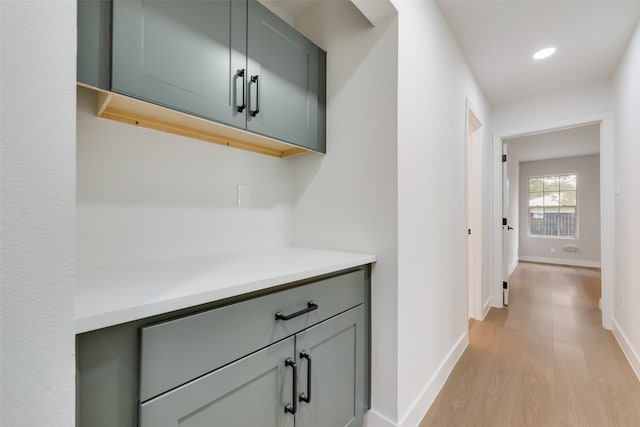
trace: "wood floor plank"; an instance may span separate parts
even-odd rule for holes
[[[554,365],[556,377],[560,380],[567,378],[583,380],[587,381],[590,380],[590,375],[583,349],[581,345],[568,342],[561,340],[554,340],[553,344],[554,352]]]
[[[547,337],[532,336],[524,342],[522,347],[523,357],[522,373],[523,379],[523,421],[521,425],[535,427],[553,425],[553,413],[548,409],[552,407],[552,399],[554,375],[553,365],[554,361],[554,355],[552,341]]]
[[[553,303],[553,335],[554,339],[557,339],[575,343],[580,343],[580,338],[576,321],[572,307]]]
[[[602,330],[601,334],[591,334],[583,338],[582,343],[586,360],[593,380],[599,383],[615,386],[623,386],[627,383],[626,378],[629,373],[618,353],[621,352],[617,343],[609,331]]]
[[[522,404],[523,400],[522,377],[512,373],[521,371],[523,356],[521,343],[526,333],[505,327],[496,327],[496,338],[493,346],[490,350],[493,356],[487,365],[483,382],[485,386],[484,398],[481,403],[482,409],[482,425],[488,427],[522,425]],[[501,414],[500,418],[495,416]]]
[[[574,427],[640,427],[640,384],[611,332],[603,329],[598,303],[600,296],[600,271],[595,269],[527,263],[521,262],[511,278],[511,306],[501,309],[492,309],[484,320],[470,323],[469,345],[419,427],[547,427],[569,426]]]
[[[492,357],[490,350],[494,345],[495,326],[486,322],[474,322],[471,328],[470,341],[469,345],[454,368],[447,382],[437,398],[441,403],[439,410],[428,413],[420,426],[438,426],[449,427],[482,426],[482,402],[483,394],[481,389],[487,380],[487,365]],[[469,419],[474,419],[473,423],[469,425]]]
[[[528,332],[537,337],[549,340],[553,338],[553,318],[551,317],[532,313],[529,319]]]
[[[583,380],[570,376],[558,376],[554,382],[553,403],[553,408],[554,424],[557,426],[569,426],[573,427],[596,426],[604,427],[607,425],[602,403],[600,402],[597,390],[591,381],[587,380]]]
[[[607,425],[614,427],[622,427],[634,425],[634,420],[640,419],[640,403],[637,394],[629,393],[629,391],[619,387],[607,384],[604,384],[597,388],[601,399],[607,403],[604,407],[604,413]]]

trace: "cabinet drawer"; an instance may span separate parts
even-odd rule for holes
[[[364,302],[365,270],[357,270],[349,273],[204,312],[146,327],[141,328],[140,401],[142,402],[244,356]],[[296,313],[305,309],[312,310],[288,320],[276,320],[276,313],[287,315]]]

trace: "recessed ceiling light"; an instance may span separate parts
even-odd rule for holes
[[[548,47],[550,48],[545,48],[541,50],[540,50],[533,55],[533,59],[538,60],[545,58],[546,58],[552,55],[556,52],[556,48],[554,47]]]

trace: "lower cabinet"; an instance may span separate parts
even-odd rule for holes
[[[77,403],[77,427],[92,427],[361,427],[368,404],[369,382],[369,266],[279,287],[275,292],[215,303],[211,308],[198,307],[82,334],[77,337],[78,370]]]
[[[287,366],[287,361],[293,361],[294,351],[294,338],[292,337],[268,347],[181,387],[142,404],[140,410],[140,427],[211,426],[229,426],[294,427],[294,419],[283,410],[287,400],[291,401],[293,374],[293,366]]]
[[[363,329],[364,315],[362,305],[296,335],[296,357],[298,368],[298,410],[296,416],[296,427],[353,427],[362,425],[366,405],[363,387],[364,383],[364,333]]]
[[[141,404],[140,411],[140,427],[171,427],[178,426],[201,427],[207,426],[236,427],[252,426],[271,427],[315,426],[330,427],[352,427],[361,425],[365,405],[363,391],[364,365],[363,308],[359,306],[286,339],[267,347],[191,382]]]

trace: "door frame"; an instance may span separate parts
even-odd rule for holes
[[[491,235],[493,266],[491,273],[493,298],[493,307],[503,308],[502,297],[502,205],[502,142],[507,139],[561,130],[593,124],[600,124],[600,175],[601,197],[600,203],[601,215],[601,252],[602,324],[604,328],[611,329],[614,304],[615,220],[614,204],[615,200],[615,165],[614,160],[615,126],[613,113],[600,113],[598,114],[555,122],[539,124],[517,129],[498,131],[494,132],[492,144],[492,212],[491,216],[493,223]]]
[[[506,224],[501,223],[502,234],[501,232],[502,250],[501,256],[502,258],[502,281],[508,283],[509,269],[509,228],[511,225],[511,219],[509,214],[511,201],[510,198],[510,186],[508,169],[508,140],[502,140],[501,149],[501,157],[507,159],[506,161],[501,161],[502,179],[501,177],[502,189],[502,201],[501,220],[502,222],[506,218]],[[502,283],[502,290],[500,293],[504,304],[505,297],[508,298],[509,289],[504,287],[504,283]]]
[[[483,209],[480,196],[480,203],[475,203],[471,211],[469,201],[477,192],[481,197],[483,188],[482,181],[483,172],[482,155],[482,139],[483,125],[467,97],[465,109],[465,222],[468,228],[472,228],[475,246],[467,237],[465,269],[467,281],[467,302],[468,318],[473,318],[477,320],[483,320],[485,313],[483,309],[483,282],[482,259],[482,243],[484,239],[483,226]],[[470,184],[470,173],[473,168],[477,168],[480,181],[473,189]],[[470,275],[472,264],[480,270],[475,272],[476,284],[471,280]],[[471,153],[472,144],[480,144],[480,149],[472,150],[481,155],[473,157]],[[474,227],[471,227],[471,215],[475,216]]]

